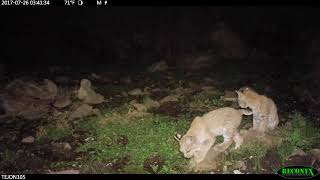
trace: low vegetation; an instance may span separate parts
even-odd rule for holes
[[[187,167],[189,160],[184,158],[180,152],[178,142],[173,138],[176,133],[184,134],[195,116],[203,114],[214,109],[226,106],[232,106],[232,103],[221,100],[220,96],[225,95],[221,89],[203,90],[199,88],[189,90],[188,83],[181,80],[170,79],[171,87],[165,89],[166,95],[177,95],[177,89],[181,90],[178,101],[171,101],[172,105],[177,104],[176,108],[181,108],[172,112],[172,106],[167,107],[162,104],[158,107],[149,108],[146,112],[140,112],[131,102],[135,99],[137,103],[146,104],[156,100],[153,93],[135,97],[127,96],[123,97],[122,93],[131,89],[120,85],[112,85],[108,87],[98,87],[97,91],[103,94],[104,91],[110,94],[104,94],[107,97],[112,95],[113,99],[108,99],[106,105],[98,106],[102,116],[91,116],[74,120],[62,119],[52,119],[50,123],[44,124],[36,129],[35,145],[40,145],[56,142],[70,142],[74,155],[70,160],[48,161],[46,165],[50,170],[79,169],[81,173],[191,173]],[[316,128],[300,113],[295,111],[284,117],[285,121],[276,129],[273,136],[282,140],[272,146],[266,144],[256,139],[245,143],[237,151],[232,144],[229,154],[224,154],[215,173],[232,173],[235,169],[249,173],[259,173],[266,168],[264,162],[269,151],[276,152],[284,166],[291,154],[298,149],[307,152],[314,148],[319,148],[320,136],[320,131]],[[15,150],[8,148],[1,151],[1,160],[0,167],[11,168],[15,163]],[[252,127],[252,116],[245,116],[240,127],[243,131]],[[217,143],[223,142],[223,137],[218,137]],[[159,79],[164,78],[158,74]],[[154,111],[158,108],[162,111]],[[164,113],[168,110],[172,113]]]

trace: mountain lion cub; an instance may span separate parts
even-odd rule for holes
[[[238,95],[238,102],[240,107],[243,108],[248,108],[252,109],[253,117],[253,130],[263,133],[270,130],[274,130],[277,126],[279,122],[276,105],[275,104],[273,100],[263,95],[261,95],[254,91],[252,88],[248,87],[244,87],[237,91],[236,92]]]
[[[244,109],[236,109],[229,107],[226,107],[214,110],[206,114],[201,117],[197,116],[193,121],[189,129],[185,135],[180,139],[176,137],[179,142],[180,150],[186,158],[191,158],[191,163],[197,164],[204,160],[205,157],[210,148],[214,145],[217,136],[223,135],[224,141],[223,143],[214,146],[214,151],[222,152],[226,150],[234,141],[236,144],[235,148],[239,148],[241,145],[243,140],[238,131],[238,128],[240,124],[242,119],[242,115],[252,115],[251,111]]]

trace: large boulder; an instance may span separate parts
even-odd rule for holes
[[[58,92],[58,88],[54,82],[50,80],[46,79],[41,83],[36,82],[32,81],[25,81],[18,79],[11,82],[6,86],[1,94],[0,99],[1,103],[1,107],[4,111],[4,116],[7,117],[23,117],[24,119],[31,120],[35,119],[44,118],[49,114],[51,108],[51,104],[54,100]]]
[[[78,99],[82,100],[84,103],[91,104],[99,104],[103,102],[104,102],[104,97],[100,94],[95,92],[92,88],[91,82],[87,79],[82,79],[80,85],[80,89],[78,91]]]
[[[44,79],[42,83],[38,83],[33,81],[25,81],[18,79],[11,81],[6,87],[5,90],[11,94],[18,96],[25,96],[37,99],[46,100],[53,100],[56,96],[58,92],[58,88],[56,84],[52,81],[47,79]]]

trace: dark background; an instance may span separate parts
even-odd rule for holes
[[[146,59],[160,59],[170,54],[162,53],[169,45],[160,45],[160,40],[166,40],[168,44],[175,44],[172,54],[176,55],[187,52],[204,50],[210,47],[209,33],[214,30],[216,23],[222,21],[226,23],[232,30],[237,32],[249,47],[263,50],[270,54],[280,56],[300,56],[309,55],[307,49],[318,35],[319,25],[319,9],[315,7],[261,7],[248,7],[236,6],[234,7],[119,7],[97,8],[92,7],[80,8],[65,8],[61,7],[49,8],[11,8],[1,9],[1,60],[6,62],[11,68],[24,65],[72,64],[77,63],[94,63],[115,64],[123,61],[127,63],[139,61],[145,61],[145,56],[154,57]],[[120,58],[122,50],[129,58]],[[142,34],[142,44],[138,39]]]
[[[258,58],[249,59],[245,58],[227,62],[223,69],[231,66],[240,67],[234,71],[241,71],[242,67],[238,63],[249,64],[253,74],[259,73],[263,75],[273,74],[272,79],[267,82],[263,79],[259,79],[263,83],[269,83],[278,94],[272,97],[288,97],[281,101],[290,102],[294,99],[305,98],[298,104],[313,117],[320,117],[319,75],[320,67],[319,59],[320,53],[320,24],[319,20],[320,14],[319,7],[315,6],[302,7],[294,6],[266,6],[250,7],[240,6],[218,7],[133,7],[114,7],[98,8],[92,7],[70,8],[57,7],[53,8],[1,8],[0,58],[2,69],[2,75],[10,75],[16,73],[45,69],[53,65],[69,66],[72,70],[83,69],[94,67],[106,70],[114,69],[125,72],[129,69],[142,69],[155,62],[165,59],[169,65],[175,65],[177,58],[184,55],[207,51],[214,48],[210,35],[215,29],[219,22],[223,22],[228,28],[237,33],[251,51],[255,50],[263,53],[269,57],[265,60]],[[249,84],[259,80],[244,81]],[[293,92],[294,87],[298,87],[299,91]]]

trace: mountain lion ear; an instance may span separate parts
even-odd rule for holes
[[[177,133],[174,135],[174,138],[179,142],[181,139],[181,135]]]

